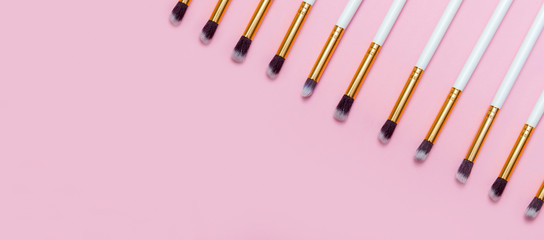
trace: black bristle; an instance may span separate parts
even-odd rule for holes
[[[457,174],[457,178],[459,182],[464,183],[466,182],[470,175],[473,167],[474,163],[466,159],[464,159],[458,170]]]
[[[318,83],[314,80],[310,78],[308,78],[305,82],[302,91],[302,96],[304,97],[308,97],[312,95],[314,91],[317,84]]]
[[[415,158],[419,161],[424,161],[431,150],[434,144],[427,140],[423,140],[416,152]]]
[[[334,113],[335,118],[339,121],[345,121],[345,120],[347,117],[354,102],[354,99],[346,95],[343,95],[343,96],[336,108],[335,115]]]
[[[244,36],[242,36],[236,45],[233,52],[232,57],[234,61],[238,62],[242,62],[244,61],[252,42],[253,41]]]
[[[179,23],[183,18],[185,14],[188,7],[188,5],[184,3],[178,1],[178,2],[173,9],[171,13],[171,21],[174,25],[178,25]]]
[[[388,142],[392,136],[396,128],[397,125],[398,124],[388,119],[382,127],[379,136],[379,140],[384,144]]]
[[[217,29],[218,25],[219,24],[213,21],[209,20],[208,21],[205,25],[202,30],[201,37],[201,41],[206,44],[212,39]]]
[[[490,198],[495,201],[498,201],[502,195],[508,182],[508,181],[502,178],[498,177],[494,183],[493,184],[490,190]]]
[[[544,204],[544,201],[536,197],[534,197],[532,201],[529,205],[526,211],[526,217],[532,219],[536,218],[536,217],[540,211]]]
[[[277,74],[280,72],[283,65],[286,59],[278,55],[275,55],[269,64],[267,72],[268,76],[273,79],[276,78]]]

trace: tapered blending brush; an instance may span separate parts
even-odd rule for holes
[[[441,130],[460,95],[468,83],[474,71],[490,43],[507,12],[513,0],[501,0],[495,10],[492,16],[471,53],[459,75],[435,120],[426,137],[416,151],[415,158],[418,161],[424,161],[431,150]]]
[[[419,81],[422,77],[425,70],[431,60],[444,36],[456,14],[463,0],[450,0],[450,1],[437,25],[436,26],[421,55],[417,63],[413,69],[408,80],[405,85],[403,90],[398,99],[388,119],[381,129],[378,137],[381,142],[385,144],[389,141],[393,134],[395,129],[406,106]]]
[[[186,11],[191,0],[179,0],[173,9],[170,16],[170,20],[173,25],[179,25],[186,12]]]
[[[302,97],[308,97],[312,95],[317,84],[335,50],[341,39],[344,33],[363,0],[349,0],[331,33],[316,62],[315,63],[303,87],[302,92]]]
[[[272,79],[276,78],[280,71],[283,65],[291,47],[295,40],[309,12],[315,1],[316,0],[304,0],[301,5],[297,13],[276,54],[271,61],[267,69],[267,75]]]
[[[230,0],[219,0],[210,18],[202,30],[200,37],[201,42],[205,44],[208,44],[213,37],[216,31],[226,9],[227,9],[228,5],[230,2]]]
[[[534,219],[537,216],[541,209],[544,204],[544,181],[536,195],[531,202],[526,210],[526,217],[530,219]]]
[[[502,195],[509,180],[525,147],[529,140],[533,131],[537,126],[544,112],[544,93],[543,91],[531,113],[519,136],[506,161],[499,176],[493,184],[490,190],[489,195],[492,200],[498,201]]]
[[[544,27],[544,4],[542,6],[517,54],[512,63],[492,102],[468,151],[464,159],[459,168],[456,176],[459,182],[465,183],[470,175],[478,154],[485,141],[487,135],[490,130],[495,119],[507,98],[523,67],[532,50]]]
[[[392,4],[371,44],[347,90],[337,106],[335,111],[334,116],[338,121],[344,121],[347,117],[356,96],[363,82],[371,67],[379,52],[381,47],[384,43],[404,6],[407,0],[395,0]]]
[[[245,31],[236,45],[232,54],[232,59],[236,62],[240,63],[244,61],[253,39],[263,19],[267,12],[269,7],[273,0],[261,0],[258,6],[253,15],[251,20],[247,26]]]

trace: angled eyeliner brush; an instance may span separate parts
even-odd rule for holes
[[[210,42],[214,35],[222,18],[224,13],[228,6],[230,2],[230,0],[219,0],[210,18],[202,30],[200,37],[201,42],[205,44],[207,44]]]
[[[405,4],[407,0],[394,0],[379,29],[365,55],[359,67],[346,92],[341,99],[335,110],[334,115],[335,119],[339,121],[345,121],[354,102],[354,100],[369,71],[381,48],[388,36],[390,32]]]
[[[191,0],[179,0],[173,9],[170,16],[170,22],[174,25],[176,26],[179,25],[185,14],[187,10],[189,4]]]
[[[538,100],[521,132],[506,161],[498,177],[493,184],[489,192],[489,195],[492,200],[497,201],[500,199],[513,172],[521,155],[523,152],[534,130],[537,126],[544,112],[544,93],[543,91]]]
[[[254,37],[258,29],[272,2],[272,0],[261,0],[251,19],[244,32],[234,49],[232,54],[232,58],[235,62],[242,63],[245,59]]]
[[[267,74],[271,79],[275,79],[279,73],[285,61],[290,49],[296,38],[311,8],[315,2],[315,0],[304,0],[301,5],[297,13],[276,54],[271,61],[267,69]]]
[[[495,10],[488,23],[471,53],[448,96],[429,131],[427,135],[416,151],[415,158],[418,161],[424,161],[430,152],[443,126],[447,120],[451,112],[461,93],[468,83],[473,73],[490,43],[507,12],[513,0],[501,0]]]
[[[531,202],[527,208],[526,212],[526,216],[528,219],[532,219],[536,218],[541,209],[544,204],[544,182],[543,182],[536,195]]]
[[[363,0],[349,0],[331,33],[328,39],[303,86],[302,93],[301,92],[302,97],[308,97],[312,95],[317,84],[335,50],[354,15],[360,6]]]
[[[408,80],[405,85],[403,90],[398,99],[388,119],[383,126],[380,131],[378,138],[383,144],[387,143],[391,138],[404,110],[408,103],[412,94],[414,91],[425,70],[432,58],[449,27],[457,12],[463,0],[450,0],[450,1],[427,43],[420,57],[412,71]]]
[[[492,102],[468,151],[457,172],[456,177],[460,183],[464,183],[468,180],[478,154],[485,141],[487,135],[490,130],[495,119],[506,100],[522,69],[542,31],[544,26],[544,4],[543,4],[523,42],[516,55],[504,79],[496,93]]]

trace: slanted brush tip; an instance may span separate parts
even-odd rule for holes
[[[252,42],[253,41],[244,36],[242,36],[236,45],[232,54],[232,58],[235,62],[242,63],[245,59]]]
[[[388,143],[392,136],[394,132],[397,125],[398,124],[388,119],[382,127],[379,134],[378,139],[379,139],[381,143],[385,144]]]
[[[301,97],[308,97],[312,95],[314,91],[317,84],[317,82],[312,79],[308,78],[305,83],[303,87],[301,95],[303,96]]]
[[[345,121],[347,117],[354,102],[354,99],[346,95],[343,95],[343,96],[336,108],[334,115],[334,118],[339,121]]]
[[[203,28],[201,33],[200,38],[201,42],[205,44],[209,44],[210,41],[213,37],[217,29],[218,25],[219,24],[213,21],[209,20],[208,21]]]
[[[170,16],[170,22],[174,25],[176,26],[179,25],[185,14],[188,7],[186,4],[178,1],[178,2],[173,9]]]
[[[281,70],[282,67],[286,59],[278,55],[275,55],[269,64],[268,68],[267,69],[267,74],[271,79],[275,79]]]
[[[533,219],[537,217],[537,216],[544,204],[544,201],[536,197],[534,197],[532,201],[529,205],[526,211],[526,217],[530,219]]]
[[[490,198],[494,201],[498,201],[501,197],[503,193],[508,182],[508,181],[502,178],[498,177],[494,183],[493,184],[489,192],[489,194]]]
[[[427,140],[423,140],[422,142],[416,151],[415,158],[417,161],[422,162],[426,159],[434,144]]]
[[[456,175],[457,180],[461,183],[466,183],[471,173],[474,163],[466,159],[464,159],[460,166]]]

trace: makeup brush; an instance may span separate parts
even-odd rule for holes
[[[502,107],[508,96],[520,73],[544,27],[544,6],[543,4],[530,29],[525,38],[504,79],[496,93],[494,98],[481,124],[464,159],[459,168],[456,176],[459,182],[465,183],[470,175],[478,154],[485,141],[487,135],[490,130],[495,119],[499,111]]]
[[[463,0],[450,0],[450,1],[434,30],[416,64],[412,71],[408,80],[405,85],[403,90],[398,99],[388,119],[381,129],[378,137],[381,142],[385,144],[390,140],[405,108],[409,101],[411,96],[414,91],[426,68],[431,60],[444,36],[456,14]]]
[[[544,204],[544,182],[543,182],[539,190],[534,198],[529,205],[526,211],[526,217],[530,219],[534,219],[537,216],[541,209]]]
[[[541,119],[544,112],[544,93],[543,91],[538,100],[520,134],[505,163],[499,176],[493,184],[489,192],[490,198],[495,201],[498,201],[502,195],[508,182],[525,147],[530,138],[533,131],[536,127]]]
[[[302,92],[302,97],[308,97],[312,95],[317,84],[335,50],[341,39],[344,33],[363,0],[349,0],[331,33],[317,60],[314,65],[303,87]]]
[[[189,4],[191,0],[179,0],[176,5],[173,9],[170,16],[170,22],[174,25],[176,26],[179,25],[181,21],[184,16]]]
[[[379,52],[381,47],[384,43],[397,19],[407,0],[395,0],[392,4],[371,44],[366,53],[359,67],[346,92],[343,96],[336,108],[334,116],[338,121],[344,121],[347,117],[352,106],[355,98],[363,82],[371,67]]]
[[[251,45],[253,39],[263,19],[267,12],[269,7],[273,0],[261,0],[250,21],[246,28],[244,33],[241,37],[234,49],[232,55],[232,59],[236,62],[240,63],[244,61]]]
[[[219,0],[210,18],[202,30],[200,37],[201,42],[205,44],[208,44],[213,37],[223,16],[224,13],[230,2],[230,0]]]
[[[292,22],[290,27],[283,40],[276,54],[271,61],[267,69],[267,74],[271,79],[275,79],[279,73],[283,65],[291,47],[295,40],[306,18],[306,17],[315,1],[316,0],[304,0],[301,5],[295,17]]]
[[[468,83],[474,71],[490,43],[507,12],[513,0],[501,0],[495,10],[492,16],[471,53],[448,96],[427,135],[416,151],[415,158],[418,161],[424,161],[431,150],[443,126],[447,120],[451,112],[461,93]]]

